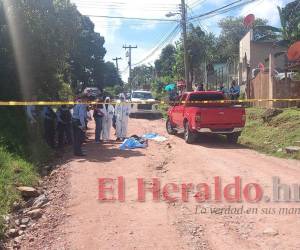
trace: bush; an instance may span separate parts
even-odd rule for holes
[[[35,168],[33,164],[27,162],[14,154],[8,153],[6,149],[0,147],[0,201],[1,199],[0,208],[0,217],[3,221],[0,221],[0,238],[2,237],[4,232],[3,219],[3,215],[8,213],[13,203],[14,202],[21,199],[16,189],[16,186],[25,185],[35,185],[38,179],[37,169]]]
[[[271,118],[270,118],[268,122],[263,122],[263,117],[265,113],[265,109],[259,108],[247,108],[247,122],[244,130],[241,136],[240,141],[241,143],[259,151],[270,154],[280,157],[300,159],[300,153],[292,155],[287,154],[285,151],[285,147],[294,145],[296,141],[300,141],[300,110],[296,108],[290,108],[282,109],[283,112]]]
[[[59,99],[59,101],[72,101],[74,99],[74,95],[72,89],[70,85],[66,83],[62,83],[60,89],[58,93]]]
[[[35,185],[38,179],[39,166],[49,161],[49,160],[53,155],[53,151],[45,144],[42,134],[42,127],[40,123],[33,126],[28,123],[25,113],[25,108],[8,107],[10,108],[0,108],[0,172],[0,239],[4,229],[2,216],[7,213],[8,213],[13,202],[19,200],[20,198],[16,189],[16,186],[23,185]]]
[[[52,152],[49,148],[44,141],[43,137],[42,124],[40,123],[36,124],[34,127],[29,124],[25,112],[25,108],[15,107],[11,107],[7,108],[0,108],[0,145],[6,149],[9,152],[19,156],[24,159],[36,164],[40,164],[48,161],[48,159],[52,156]]]

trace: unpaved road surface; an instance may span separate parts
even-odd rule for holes
[[[88,155],[83,158],[74,158],[71,154],[67,154],[65,163],[62,167],[65,176],[59,179],[64,185],[57,184],[56,188],[61,186],[57,199],[61,199],[61,207],[57,211],[49,206],[44,217],[40,219],[32,232],[28,232],[22,244],[22,249],[187,249],[300,249],[300,203],[292,202],[267,202],[265,198],[257,203],[242,202],[238,203],[218,202],[197,203],[191,191],[188,203],[181,200],[181,191],[175,194],[180,199],[176,202],[164,201],[161,193],[161,202],[152,201],[152,194],[146,191],[146,202],[137,202],[137,178],[142,177],[149,186],[153,177],[159,178],[162,187],[168,183],[180,184],[185,183],[207,183],[212,193],[214,188],[214,177],[220,176],[223,187],[234,182],[234,177],[242,177],[242,188],[248,183],[258,183],[263,189],[265,195],[272,196],[272,176],[279,176],[281,184],[300,184],[300,161],[279,159],[261,154],[240,146],[230,146],[221,138],[203,138],[196,144],[188,146],[180,136],[170,136],[166,134],[163,120],[150,121],[143,119],[131,119],[129,125],[129,134],[141,135],[148,132],[154,132],[167,137],[167,142],[158,142],[150,141],[148,149],[139,149],[124,151],[118,150],[118,144],[113,141],[102,144],[95,144],[92,139],[93,133],[90,129],[90,140],[85,146]],[[101,202],[98,198],[98,178],[111,178],[115,179],[121,175],[125,181],[125,202]],[[280,208],[287,208],[285,214],[279,214]],[[223,213],[217,212],[216,208],[224,208]]]

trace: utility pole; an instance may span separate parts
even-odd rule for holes
[[[128,56],[129,60],[128,58],[129,73],[128,84],[130,85],[130,89],[132,93],[132,79],[131,75],[132,59],[132,49],[138,48],[136,47],[138,46],[134,46],[128,45],[130,46],[123,45],[124,50],[125,49],[128,49]]]
[[[192,83],[190,83],[189,78],[189,64],[187,46],[187,22],[186,7],[185,0],[181,0],[181,13],[182,21],[181,19],[182,29],[183,42],[184,52],[184,56],[185,74],[185,78],[187,91],[192,91]]]
[[[118,57],[111,59],[114,60],[116,63],[117,72],[119,72],[118,61],[118,60],[122,60],[122,58],[121,57]]]

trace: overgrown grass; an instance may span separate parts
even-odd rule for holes
[[[4,148],[0,147],[0,209],[0,213],[1,217],[0,224],[0,239],[4,232],[3,219],[3,215],[9,213],[11,207],[14,202],[20,199],[19,195],[16,189],[16,186],[25,185],[35,185],[38,179],[37,169],[35,168],[33,164],[29,163],[22,159],[18,157],[7,152]]]
[[[28,123],[23,108],[0,108],[0,191],[0,240],[3,235],[4,226],[3,225],[3,215],[9,213],[12,204],[20,199],[16,187],[20,185],[25,185],[34,186],[38,179],[39,167],[49,161],[53,156],[53,151],[51,151],[44,141],[42,135],[41,125],[37,124],[33,126]]]
[[[271,119],[270,122],[263,122],[262,115],[265,111],[265,109],[259,108],[248,108],[246,112],[247,112],[247,121],[246,126],[240,138],[240,143],[259,151],[279,157],[289,158],[300,159],[300,153],[295,154],[291,155],[286,153],[285,147],[295,145],[295,141],[300,141],[300,109],[295,108],[291,108],[283,109],[283,113],[276,116]]]

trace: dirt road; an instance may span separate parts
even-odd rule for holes
[[[161,143],[151,141],[147,149],[120,151],[116,143],[95,144],[92,140],[85,145],[87,157],[68,160],[64,167],[67,178],[60,181],[66,182],[63,198],[65,206],[60,213],[64,215],[51,232],[42,226],[55,220],[56,214],[52,214],[50,219],[45,217],[43,222],[30,239],[26,240],[23,245],[23,249],[186,249],[300,249],[300,204],[292,202],[267,202],[265,198],[257,203],[242,202],[238,203],[219,202],[196,203],[191,191],[189,202],[182,202],[181,191],[174,194],[181,199],[175,203],[162,200],[158,202],[152,201],[152,195],[147,190],[145,202],[137,202],[137,177],[143,177],[149,185],[154,177],[160,178],[161,186],[171,182],[176,184],[189,183],[207,183],[212,193],[214,188],[214,177],[220,176],[223,186],[234,182],[234,177],[241,176],[243,188],[247,183],[257,183],[263,188],[264,196],[272,194],[272,176],[278,176],[281,182],[290,185],[300,183],[300,162],[269,157],[240,146],[230,146],[220,138],[204,138],[195,145],[187,145],[180,136],[170,136],[166,134],[163,120],[151,121],[140,119],[130,119],[129,134],[141,135],[147,132],[155,132],[168,137],[168,141]],[[98,197],[98,178],[105,177],[116,178],[123,175],[125,182],[125,202],[99,202]],[[216,208],[227,208],[222,214]]]

